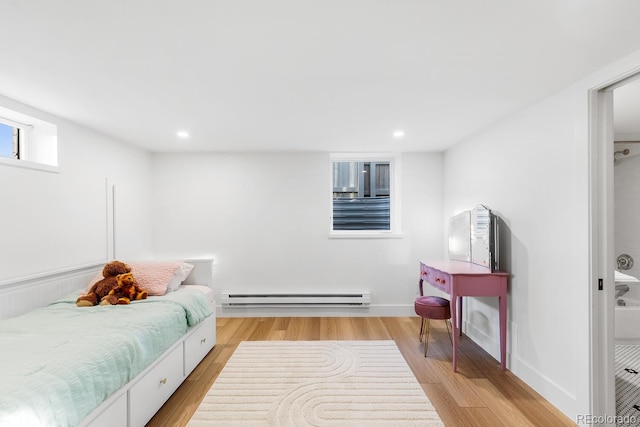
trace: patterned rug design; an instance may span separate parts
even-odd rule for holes
[[[640,345],[616,345],[615,350],[615,377],[616,399],[616,413],[617,417],[626,417],[636,421],[640,421]],[[618,423],[619,426],[632,425],[637,426],[638,424],[634,422],[633,424]]]
[[[404,359],[394,341],[243,341],[238,347],[227,363],[188,424],[192,427],[207,426],[386,426],[443,426],[443,423]]]

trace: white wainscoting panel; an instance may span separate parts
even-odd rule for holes
[[[3,283],[0,289],[0,319],[17,316],[37,308],[42,307],[72,292],[85,288],[93,277],[102,267],[103,263],[86,266],[64,272],[54,273],[35,278],[7,283]]]

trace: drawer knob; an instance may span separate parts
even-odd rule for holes
[[[201,344],[207,343],[206,342],[206,338],[202,338],[204,339],[201,339]]]
[[[162,384],[166,384],[167,382],[167,378],[162,378],[164,379],[160,380],[161,385]]]

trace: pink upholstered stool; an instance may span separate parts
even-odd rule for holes
[[[430,319],[436,319],[445,320],[450,339],[451,341],[451,333],[449,327],[449,319],[451,318],[450,303],[447,299],[435,296],[420,296],[415,301],[414,305],[416,314],[420,316],[422,319],[420,334],[420,342],[422,342],[424,335],[424,356],[427,357],[427,352],[429,333],[429,323]]]

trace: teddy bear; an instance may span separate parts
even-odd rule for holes
[[[77,298],[76,305],[80,307],[98,305],[104,297],[108,295],[110,291],[118,286],[117,279],[118,275],[132,272],[131,271],[131,267],[123,262],[115,260],[105,265],[102,271],[103,279],[94,284],[85,295],[82,295]]]
[[[133,300],[141,300],[147,298],[147,292],[139,287],[135,281],[132,273],[126,273],[116,276],[117,286],[110,291],[107,296],[103,297],[100,303],[102,305],[113,304],[111,305],[120,304],[128,304]]]

